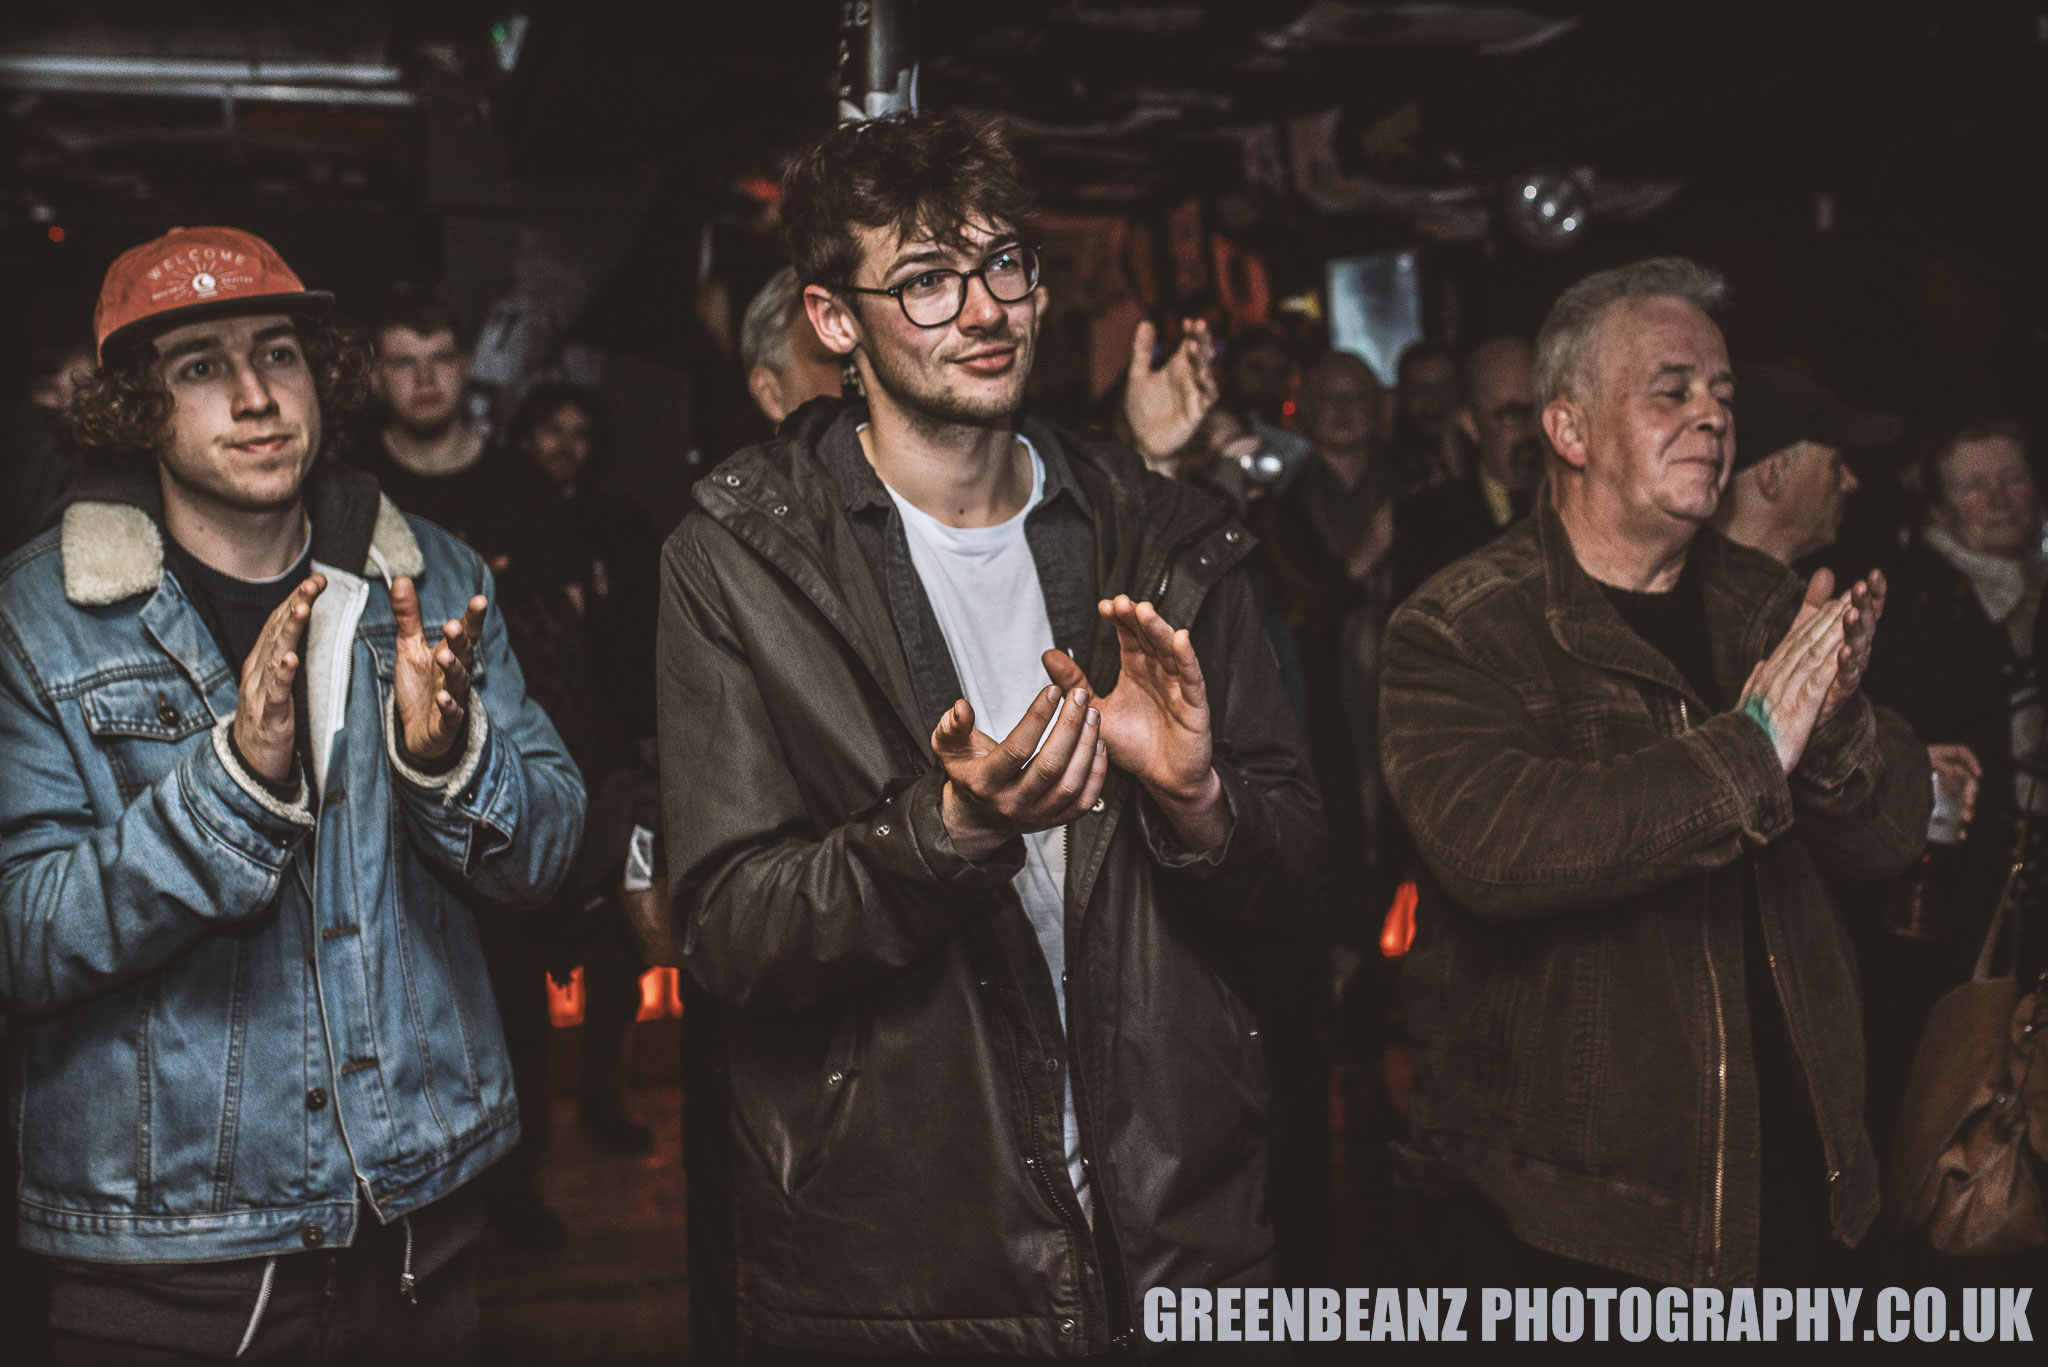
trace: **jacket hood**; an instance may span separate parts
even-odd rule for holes
[[[61,500],[61,552],[65,598],[76,606],[106,606],[159,588],[163,565],[163,503],[159,484],[139,471],[87,469],[76,478]],[[380,492],[373,476],[351,466],[323,460],[308,478],[304,493],[312,528],[312,551],[315,561],[338,567],[362,567],[362,573],[383,577],[418,576],[424,568],[424,556],[402,513]]]

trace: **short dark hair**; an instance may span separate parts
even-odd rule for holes
[[[122,349],[88,374],[74,396],[67,414],[67,434],[82,463],[154,467],[167,436],[174,401],[157,370],[158,355],[153,344]],[[328,320],[302,315],[292,320],[315,384],[321,413],[322,443],[316,459],[328,459],[344,447],[349,422],[361,408],[368,394],[369,350],[355,333]]]
[[[1009,229],[1020,228],[1031,204],[1014,155],[993,118],[953,113],[888,117],[840,127],[798,155],[783,176],[781,212],[788,253],[803,284],[847,285],[860,264],[859,230],[893,226],[903,241],[928,239],[949,247],[963,244],[965,226],[978,219]]]
[[[1430,339],[1422,339],[1411,344],[1402,351],[1396,363],[1397,384],[1405,381],[1413,367],[1427,360],[1443,360],[1449,362],[1458,373],[1462,374],[1461,359],[1456,349],[1447,342]]]
[[[598,398],[589,388],[566,381],[548,380],[533,384],[521,400],[507,428],[507,446],[522,459],[526,459],[528,444],[539,425],[566,407],[574,407],[583,413],[590,425],[590,453],[581,475],[587,481],[597,474],[608,449],[606,426]]]
[[[424,338],[446,330],[454,336],[458,345],[466,350],[468,343],[459,315],[448,292],[437,284],[399,283],[387,292],[372,315],[369,336],[372,343],[381,343],[382,332],[391,328],[403,328]]]
[[[2025,454],[2027,442],[2024,424],[2016,418],[2000,416],[1987,418],[1975,418],[1950,424],[1923,447],[1904,478],[1907,491],[1917,499],[1923,517],[1944,500],[1943,467],[1959,446],[1968,443],[1998,438],[2012,440]]]

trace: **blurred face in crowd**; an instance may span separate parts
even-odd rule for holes
[[[1804,543],[1814,551],[1833,544],[1838,537],[1848,498],[1860,484],[1837,448],[1810,441],[1801,441],[1769,458],[1777,467],[1775,475],[1781,490],[1779,495]]]
[[[1288,399],[1293,377],[1292,359],[1280,345],[1268,339],[1249,341],[1225,352],[1225,369],[1231,402],[1246,412],[1277,422]]]
[[[36,381],[29,393],[30,402],[36,406],[61,411],[67,410],[79,384],[79,376],[91,374],[95,367],[95,355],[90,349],[80,348],[64,356],[55,367]]]
[[[564,403],[538,422],[527,439],[528,454],[540,471],[557,487],[572,488],[580,478],[592,452],[592,422],[589,414],[576,403]]]
[[[811,399],[822,396],[838,396],[842,391],[840,359],[822,343],[806,312],[799,308],[790,319],[786,362],[779,371],[766,365],[756,365],[748,376],[749,393],[770,422],[779,425],[789,413]]]
[[[916,325],[894,298],[865,294],[836,294],[818,284],[806,288],[806,308],[819,337],[834,355],[853,353],[863,360],[872,403],[892,402],[913,418],[935,425],[986,425],[1008,420],[1020,407],[1032,365],[1045,291],[1043,284],[1011,303],[996,300],[982,277],[969,278],[961,310],[951,321],[933,326]],[[941,286],[936,270],[1015,269],[1015,258],[1005,252],[1019,243],[1013,228],[980,220],[964,226],[959,244],[901,240],[892,226],[861,230],[861,263],[848,283],[871,290],[907,286],[906,293]]]
[[[1666,541],[1679,530],[1694,530],[1712,516],[1728,478],[1734,446],[1733,375],[1719,328],[1704,311],[1682,298],[1654,297],[1611,304],[1600,316],[1585,359],[1563,393],[1549,403],[1541,416],[1550,444],[1570,475],[1559,487],[1566,498],[1584,499],[1586,511],[1624,540]]]
[[[452,332],[444,329],[424,336],[401,326],[384,328],[377,337],[377,357],[372,373],[374,391],[386,402],[397,424],[419,438],[430,439],[446,432],[457,419],[465,385],[469,377],[469,362]]]
[[[1414,359],[1403,371],[1397,385],[1397,399],[1402,410],[1418,430],[1433,440],[1440,439],[1455,417],[1461,400],[1459,379],[1455,365],[1447,356],[1425,355]]]
[[[270,512],[294,506],[321,441],[321,416],[316,385],[290,317],[276,314],[209,320],[171,329],[156,340],[158,373],[173,402],[167,438],[159,462],[167,498],[245,512]]]
[[[1303,380],[1300,413],[1300,429],[1321,455],[1363,455],[1372,445],[1381,408],[1382,391],[1378,381],[1364,361],[1347,353],[1331,352],[1312,365]]]
[[[2041,531],[2035,485],[2020,442],[2004,435],[1958,442],[1940,465],[1940,492],[1931,514],[1933,521],[1968,550],[1991,556],[2016,557]]]
[[[1517,338],[1501,338],[1482,345],[1470,357],[1469,398],[1458,414],[1459,427],[1477,448],[1482,468],[1503,485],[1520,492],[1532,491],[1540,479],[1547,451],[1538,421],[1534,396],[1532,348]]]

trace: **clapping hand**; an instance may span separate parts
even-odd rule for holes
[[[398,633],[394,688],[404,750],[411,756],[431,762],[445,756],[462,734],[471,690],[475,656],[489,602],[482,594],[471,599],[462,618],[446,621],[437,633],[440,639],[430,643],[426,637],[417,590],[411,579],[402,577],[392,581],[390,599]]]
[[[1185,843],[1200,850],[1219,845],[1228,833],[1228,818],[1212,756],[1212,726],[1205,681],[1187,630],[1172,628],[1149,602],[1135,603],[1126,595],[1098,603],[1098,611],[1115,625],[1120,651],[1119,679],[1113,692],[1096,700],[1102,718],[1101,731],[1110,762],[1137,778],[1160,805]],[[1055,649],[1042,657],[1049,675],[1064,689],[1088,686],[1085,675],[1076,661]]]
[[[302,662],[300,653],[313,603],[327,585],[324,575],[310,575],[271,613],[243,665],[232,734],[235,749],[249,769],[272,783],[281,784],[290,776],[296,733],[294,683]]]
[[[1065,825],[1087,811],[1100,795],[1109,763],[1100,736],[1101,717],[1084,686],[1066,690],[1066,706],[1061,708],[1062,688],[1044,687],[1012,731],[1000,742],[975,727],[974,708],[964,699],[958,700],[939,721],[931,736],[932,749],[949,777],[942,794],[942,816],[957,851],[970,861],[982,859],[1014,836]]]

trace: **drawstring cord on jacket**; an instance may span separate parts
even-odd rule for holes
[[[246,1352],[255,1337],[271,1297],[278,1258],[274,1255],[267,1258],[257,1301],[240,1343],[234,1355],[238,1359]]]

